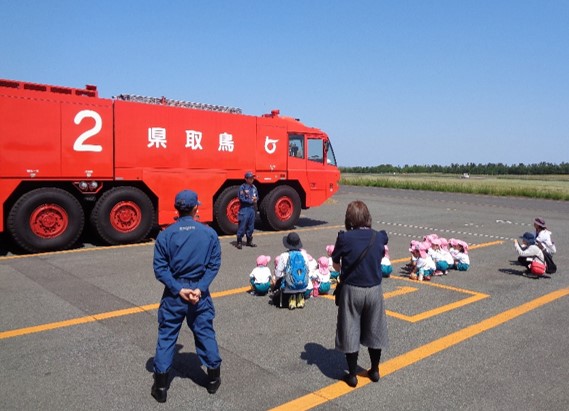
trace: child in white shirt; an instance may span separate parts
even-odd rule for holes
[[[435,270],[436,266],[433,260],[427,253],[428,248],[428,244],[422,243],[418,243],[413,251],[414,255],[416,258],[416,263],[415,267],[410,275],[410,279],[415,279],[421,281],[430,281],[431,277]]]
[[[329,268],[331,282],[336,283],[340,273],[335,270],[334,270],[331,256],[334,250],[335,245],[331,244],[326,246],[326,251],[328,258],[328,270]]]
[[[270,288],[271,284],[271,280],[272,276],[269,267],[267,266],[271,259],[270,256],[261,255],[257,257],[256,262],[257,265],[252,271],[249,275],[250,281],[252,287],[251,294],[263,295],[267,294]]]
[[[385,252],[383,257],[380,263],[382,276],[384,278],[389,278],[393,270],[392,265],[390,259],[388,246],[386,244],[384,247]]]
[[[470,260],[468,254],[468,244],[461,240],[457,240],[456,247],[457,252],[453,256],[455,262],[455,266],[458,271],[468,271],[470,264]]]
[[[318,290],[318,294],[328,294],[330,290],[331,286],[331,279],[330,272],[328,266],[328,256],[322,256],[317,260],[318,266],[317,274],[319,283]]]

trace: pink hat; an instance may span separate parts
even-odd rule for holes
[[[424,242],[422,243],[418,243],[415,247],[415,249],[419,254],[421,258],[425,258],[427,256],[427,252],[426,252],[428,248],[426,247]]]
[[[327,245],[325,249],[326,249],[326,251],[329,256],[333,253],[334,249],[334,245]]]
[[[384,256],[387,258],[389,258],[389,249],[387,245],[384,246],[385,253],[384,251]]]
[[[271,258],[270,256],[261,255],[259,256],[258,256],[256,260],[257,266],[268,266],[266,265],[270,262]]]
[[[433,238],[434,239],[437,239],[438,237],[438,235],[434,233],[432,234],[430,234],[425,237],[432,243]]]
[[[442,242],[440,238],[434,238],[432,239],[431,240],[431,244],[434,245],[441,246]]]
[[[459,244],[457,243],[461,240],[459,240],[452,238],[448,240],[448,243],[453,247],[455,247]]]
[[[419,241],[415,240],[411,240],[410,245],[409,251],[411,252],[415,250],[417,245],[417,244],[421,243]]]
[[[465,253],[468,253],[468,244],[465,242],[461,240],[458,240],[458,245],[462,246],[464,250]]]
[[[329,272],[328,259],[328,257],[326,256],[322,256],[318,258],[317,263],[318,261],[319,272],[323,274]]]
[[[275,269],[277,267],[280,260],[280,255],[277,255],[274,260]]]

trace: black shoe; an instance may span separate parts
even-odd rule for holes
[[[358,382],[357,376],[347,373],[345,375],[343,379],[349,386],[353,388],[357,386]]]
[[[220,373],[220,367],[213,369],[208,368],[207,371],[209,379],[207,386],[207,391],[211,394],[215,394],[220,386],[221,382]]]
[[[237,249],[241,250],[242,248],[242,242],[237,242],[236,247]]]
[[[154,373],[154,383],[151,389],[151,394],[158,402],[162,403],[166,402],[167,398],[167,391],[168,373]]]
[[[251,247],[257,247],[257,245],[252,242],[252,238],[248,238],[246,244],[246,246]]]
[[[368,369],[368,375],[369,379],[373,382],[378,382],[380,378],[379,370],[374,370],[370,369],[369,371]]]

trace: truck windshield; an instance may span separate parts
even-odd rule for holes
[[[326,147],[327,159],[327,164],[337,166],[337,164],[333,149],[330,142],[328,141],[325,146]]]

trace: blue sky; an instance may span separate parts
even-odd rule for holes
[[[342,1],[326,0],[244,1],[51,0],[47,1],[0,0],[0,78],[77,87],[95,83],[102,98],[127,93],[241,107],[245,114],[259,115],[275,109],[329,133],[340,166],[490,163],[510,163],[569,162],[569,0],[385,0]]]

